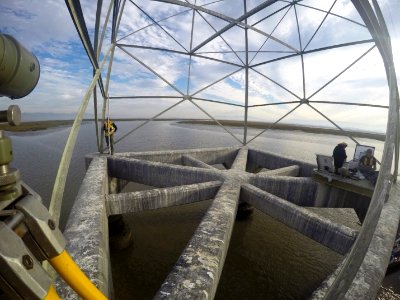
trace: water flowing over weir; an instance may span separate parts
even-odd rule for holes
[[[106,17],[102,11],[103,0],[98,2],[92,43],[80,1],[67,0],[67,6],[94,69],[94,76],[81,105],[64,152],[49,211],[58,218],[68,165],[80,123],[93,90],[95,110],[97,141],[99,153],[87,156],[88,169],[64,232],[68,242],[67,248],[80,266],[106,296],[113,297],[113,288],[110,270],[108,217],[112,216],[197,202],[212,199],[212,203],[180,257],[154,298],[196,298],[206,299],[215,297],[236,216],[251,206],[321,244],[344,256],[343,261],[312,295],[312,299],[369,299],[375,297],[385,273],[399,222],[400,208],[400,188],[398,180],[399,136],[399,98],[389,34],[378,3],[356,0],[351,1],[358,20],[343,17],[332,11],[337,1],[325,10],[313,7],[308,1],[243,1],[243,12],[230,14],[229,7],[213,9],[214,2],[165,0],[145,1],[149,6],[139,6],[143,1],[110,1]],[[338,188],[327,189],[325,184],[315,180],[314,165],[249,147],[250,142],[301,108],[307,107],[352,140],[356,144],[360,143],[318,108],[316,104],[355,106],[389,110],[385,143],[378,181],[370,196]],[[176,108],[187,104],[199,110],[213,120],[239,143],[239,147],[151,152],[104,154],[103,136],[99,134],[97,110],[97,89],[103,98],[102,121],[112,112],[109,103],[120,99],[162,99],[173,103],[118,139],[116,144],[151,121]],[[315,100],[314,96],[327,87],[376,47],[382,58],[389,90],[388,101],[372,103]],[[117,52],[127,55],[170,90],[160,94],[124,95],[111,93],[113,63],[118,64]],[[329,80],[321,83],[314,93],[310,93],[307,88],[312,76],[306,72],[307,55],[366,44],[368,49]],[[369,37],[307,49],[326,20],[332,16],[362,27]],[[256,73],[273,85],[294,97],[294,101],[283,101],[261,104],[253,101],[249,91],[252,73]],[[224,126],[203,106],[202,102],[243,108],[243,139],[239,139],[230,129]],[[272,121],[270,126],[250,139],[247,133],[249,110],[273,105],[286,107],[286,113]],[[278,61],[288,63],[294,58],[299,60],[301,86],[299,91],[287,87],[278,80],[271,78],[262,66],[269,66]],[[304,207],[353,207],[362,222],[360,232],[311,212]],[[155,54],[150,61],[142,58],[143,51],[159,52],[186,57],[186,81],[181,78],[172,81],[166,77],[167,71],[157,69],[161,57]],[[240,71],[243,76],[244,103],[202,93],[221,82],[232,80],[231,76]],[[234,68],[203,86],[196,85],[195,70],[203,59]],[[324,17],[306,45],[301,33],[302,24],[298,13],[305,8],[322,12]],[[192,14],[189,47],[173,36],[173,25],[164,22],[182,13]],[[298,40],[296,46],[283,36],[273,33],[288,12],[292,12]],[[126,12],[134,7],[151,22],[134,31],[127,22]],[[196,18],[198,13],[210,27],[212,32],[202,33],[200,43],[194,43]],[[119,193],[124,185],[130,180],[157,188],[151,190],[127,193]],[[234,50],[226,35],[233,28],[243,33],[243,50]],[[285,14],[269,32],[258,25],[285,10]],[[253,51],[252,34],[258,34],[267,39],[262,46]],[[57,287],[64,299],[76,296],[59,281]],[[108,28],[111,33],[108,51],[100,51]],[[150,27],[163,33],[164,39],[156,35],[158,43],[152,43]],[[156,12],[155,2],[161,10],[169,10],[169,17],[150,14]],[[217,37],[229,49],[223,51],[212,44]],[[222,23],[215,27],[203,15],[218,19]],[[149,42],[141,36],[135,40],[136,33],[145,31],[149,36]],[[273,41],[274,49],[262,50],[266,41]],[[251,63],[258,53],[265,53],[261,61]],[[222,164],[226,170],[215,169],[215,164]],[[212,47],[207,51],[199,52],[207,45]],[[234,57],[235,62],[224,55],[228,53]],[[105,24],[103,30],[99,30],[102,19]],[[108,71],[101,73],[107,61]]]

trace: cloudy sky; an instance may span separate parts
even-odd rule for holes
[[[308,124],[318,126],[333,127],[317,110],[344,128],[355,128],[385,132],[387,109],[319,103],[311,103],[315,110],[306,105],[298,106],[300,100],[331,102],[365,103],[377,105],[388,105],[388,92],[382,60],[371,42],[323,51],[311,51],[346,43],[372,39],[351,2],[346,0],[328,1],[305,0],[294,6],[288,1],[279,1],[270,7],[251,16],[246,22],[254,28],[247,31],[249,56],[248,91],[248,120],[274,122],[296,107],[284,122]],[[121,18],[109,89],[110,102],[110,115],[114,117],[150,117],[190,96],[197,107],[186,99],[161,117],[207,118],[206,112],[216,118],[229,119],[244,119],[246,74],[244,66],[246,62],[245,29],[235,26],[207,43],[202,42],[230,23],[204,12],[194,12],[189,8],[145,0],[127,1]],[[91,80],[92,69],[73,24],[64,1],[2,0],[0,4],[0,32],[12,35],[38,57],[41,67],[41,77],[36,89],[25,98],[13,101],[2,98],[2,110],[11,104],[18,104],[24,113],[41,113],[74,115]],[[393,12],[400,11],[400,3],[396,0],[379,0],[392,38],[397,70],[400,70],[400,22]],[[190,0],[186,1],[235,19],[240,17],[245,9],[242,1]],[[96,6],[95,1],[82,1],[82,6],[89,32],[93,40]],[[110,26],[108,26],[100,60],[110,46]],[[247,12],[265,1],[248,0],[246,4]],[[101,24],[105,22],[109,1],[104,1]],[[309,52],[302,57],[294,54],[301,49]],[[94,114],[92,100],[88,108],[88,115]],[[341,75],[336,76],[358,59],[356,63]],[[191,58],[186,54],[192,50],[197,54]],[[154,48],[168,49],[169,51],[159,51]],[[325,12],[331,9],[331,14],[327,16]],[[224,105],[217,102],[229,103],[234,105]],[[103,80],[107,76],[104,69]]]

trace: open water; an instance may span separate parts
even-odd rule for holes
[[[236,222],[220,284],[215,299],[306,299],[341,260],[341,256],[292,230],[271,218],[256,210],[248,220]],[[114,287],[116,299],[151,299],[171,269],[196,228],[210,203],[207,201],[189,205],[129,215],[125,217],[133,231],[134,242],[133,246],[123,251],[111,254]],[[8,135],[13,139],[14,153],[13,166],[20,169],[23,180],[41,195],[45,204],[48,205],[59,162],[70,127],[60,127],[42,131]],[[239,143],[217,126],[178,124],[172,121],[160,121],[148,124],[115,146],[117,151],[139,151],[232,146]],[[250,144],[251,147],[258,148],[314,163],[316,153],[331,155],[332,150],[338,142],[346,141],[350,146],[346,149],[350,159],[354,152],[354,143],[348,138],[338,136],[306,133],[299,131],[286,131],[274,130],[267,132]],[[69,173],[62,211],[61,227],[64,226],[85,171],[84,155],[96,151],[96,142],[94,124],[86,122],[81,128]],[[375,140],[359,139],[360,144],[376,146],[375,154],[378,159],[382,156],[383,143]],[[118,122],[117,138],[142,122]],[[356,222],[354,214],[350,213],[338,221],[351,225]],[[242,139],[242,128],[231,128],[238,138]],[[249,129],[250,138],[261,130]]]

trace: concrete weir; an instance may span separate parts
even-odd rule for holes
[[[68,250],[85,272],[108,297],[112,297],[112,284],[110,268],[107,220],[109,216],[162,208],[213,199],[203,219],[173,268],[155,296],[156,299],[212,299],[215,295],[227,252],[239,204],[246,203],[306,236],[339,253],[346,256],[357,237],[358,231],[333,222],[307,209],[316,206],[316,200],[319,183],[311,179],[314,165],[263,151],[244,147],[232,147],[228,148],[200,149],[171,151],[119,153],[112,156],[94,154],[87,157],[88,170],[73,208],[64,234],[68,240]],[[110,192],[109,184],[113,179],[122,182],[135,182],[155,187],[151,190],[115,194]],[[378,290],[370,288],[364,292],[358,276],[351,287],[353,294],[364,299],[370,298]],[[373,257],[377,246],[372,243],[381,243],[384,238],[387,248],[394,233],[380,230],[377,234],[382,237],[372,241],[370,250],[366,254]],[[380,279],[388,262],[385,258],[379,265],[363,267],[365,277],[374,277],[369,273],[379,273]],[[62,298],[73,299],[78,297],[59,280],[56,284]],[[322,297],[338,271],[332,270],[332,275],[322,284],[320,289],[313,295],[315,299]],[[383,215],[387,216],[387,210],[393,208],[400,201],[392,199],[383,210]],[[379,228],[384,228],[385,222],[397,222],[398,211],[395,217],[380,220]],[[223,164],[228,169],[220,170],[211,165]]]

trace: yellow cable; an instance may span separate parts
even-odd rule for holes
[[[60,300],[60,298],[55,289],[53,284],[52,284],[49,289],[48,293],[44,299],[45,300]]]
[[[78,295],[84,299],[89,299],[87,300],[96,299],[101,299],[105,300],[107,299],[88,278],[80,269],[73,260],[70,256],[65,249],[61,254],[48,260],[53,267],[72,289],[74,289]]]

